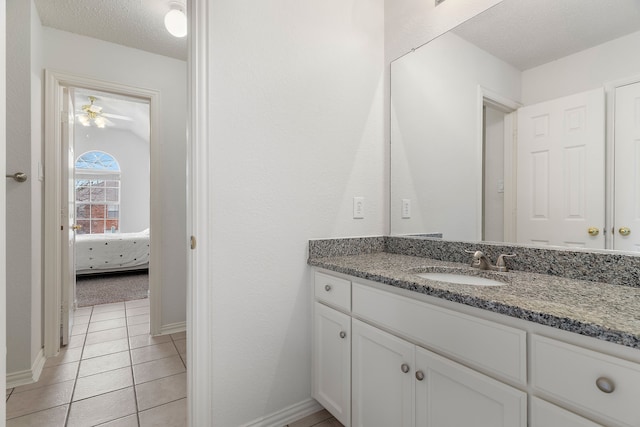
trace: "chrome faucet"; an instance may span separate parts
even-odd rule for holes
[[[498,258],[495,266],[491,264],[491,261],[487,257],[482,251],[474,251],[464,250],[468,253],[473,254],[473,257],[471,263],[471,267],[476,268],[483,270],[491,270],[495,271],[504,272],[508,271],[506,264],[504,260],[505,257],[515,257],[517,254],[501,254]]]

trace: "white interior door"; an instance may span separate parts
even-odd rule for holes
[[[605,201],[605,131],[604,90],[597,89],[518,109],[517,174],[517,243],[594,248],[604,248]]]
[[[640,110],[640,82],[616,88],[615,95],[614,120],[614,150],[615,166],[613,241],[613,249],[629,251],[640,251]]]
[[[62,243],[62,293],[61,297],[62,345],[67,345],[72,332],[76,282],[75,267],[75,235],[76,231],[75,216],[75,178],[74,173],[75,167],[74,144],[74,110],[72,89],[63,88],[64,94],[63,99],[62,124],[61,128],[62,136],[62,189],[62,228],[64,236]]]

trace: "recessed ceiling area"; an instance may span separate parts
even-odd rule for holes
[[[462,24],[452,31],[457,35],[510,64],[522,71],[535,67],[640,30],[640,0],[506,0],[481,14]]]
[[[170,35],[164,25],[164,17],[170,8],[170,0],[35,0],[35,4],[43,26],[49,27],[90,37],[182,60],[187,60],[187,37],[177,38]]]

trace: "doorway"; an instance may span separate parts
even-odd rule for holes
[[[76,156],[72,160],[74,167],[74,185],[68,196],[69,207],[74,210],[75,262],[73,266],[77,282],[75,292],[74,307],[82,307],[148,298],[148,274],[150,249],[150,150],[149,105],[148,100],[83,88],[70,88],[74,118],[72,146]],[[63,199],[63,205],[68,201]]]
[[[150,326],[152,335],[159,327],[161,276],[154,273],[161,257],[161,231],[159,209],[161,192],[158,187],[159,151],[156,141],[158,98],[157,92],[79,76],[46,70],[45,75],[45,154],[46,164],[50,165],[45,183],[45,255],[44,259],[45,281],[44,317],[45,321],[45,356],[51,356],[59,352],[61,337],[64,343],[71,329],[72,316],[75,303],[75,262],[71,262],[76,253],[76,233],[84,228],[84,234],[101,234],[103,238],[113,237],[124,227],[138,232],[137,240],[142,239],[145,229],[137,230],[147,219],[149,236],[154,235],[148,239],[148,258],[150,309]],[[103,110],[97,103],[93,108],[90,97],[102,99],[107,105],[124,101],[137,103],[136,109],[147,109],[148,122],[145,126],[148,130],[148,159],[140,160],[148,166],[149,185],[148,214],[137,219],[121,217],[121,204],[124,200],[124,194],[119,181],[122,171],[116,173],[114,164],[109,162],[116,159],[108,153],[96,149],[96,133],[88,133],[80,121],[90,119],[87,128],[91,128],[91,116],[81,114],[93,110]],[[78,127],[74,125],[76,118],[85,135],[89,135],[92,141],[85,144],[86,151],[75,156],[71,136]],[[76,162],[91,163],[91,157],[97,166],[103,162],[101,170],[90,170],[83,179],[75,180]],[[89,193],[88,199],[80,203],[95,201],[95,208],[89,203],[78,212],[76,204],[76,188]],[[112,114],[110,118],[105,110],[101,117],[112,122],[117,120],[128,121],[138,113]],[[83,96],[87,96],[87,101],[74,107]],[[89,264],[86,269],[106,270]]]

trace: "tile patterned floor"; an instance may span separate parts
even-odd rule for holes
[[[284,427],[344,427],[341,423],[334,418],[329,412],[323,409],[323,410],[310,415],[302,419],[289,424]]]
[[[149,426],[186,427],[186,334],[182,333],[158,337],[149,337],[149,299],[138,300],[76,309],[70,344],[56,357],[48,359],[38,382],[7,390],[7,427],[88,427],[92,426],[119,427],[145,427]]]

